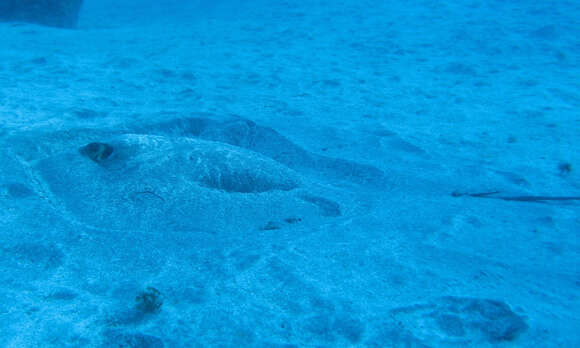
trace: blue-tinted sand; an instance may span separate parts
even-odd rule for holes
[[[253,347],[257,348],[348,347],[580,347],[580,140],[580,1],[515,1],[225,0],[85,0],[75,28],[59,28],[15,21],[0,22],[0,348],[150,348]]]

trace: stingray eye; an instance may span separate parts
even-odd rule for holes
[[[104,143],[97,142],[93,142],[86,145],[80,148],[79,151],[82,155],[86,156],[95,162],[100,163],[107,159],[113,153],[114,149],[111,145]]]

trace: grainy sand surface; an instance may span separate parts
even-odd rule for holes
[[[539,3],[528,1],[326,1],[166,2],[87,0],[77,30],[65,30],[20,23],[0,23],[0,347],[579,347],[580,279],[580,202],[576,200],[506,201],[495,197],[580,197],[580,6],[574,1]],[[112,154],[92,153],[81,149],[93,142],[113,147]]]

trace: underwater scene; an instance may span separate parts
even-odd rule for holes
[[[0,348],[183,348],[226,347],[275,348],[580,347],[580,1],[390,0],[0,0]]]

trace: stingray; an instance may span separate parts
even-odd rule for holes
[[[54,154],[42,159],[34,165],[54,197],[74,219],[98,228],[124,230],[169,228],[183,230],[252,230],[271,221],[315,220],[340,215],[338,204],[313,192],[321,192],[319,188],[292,169],[270,158],[250,150],[219,142],[190,138],[127,134],[88,143],[83,146]]]

